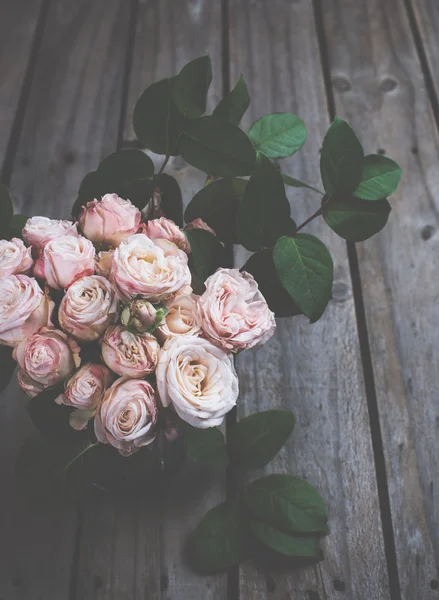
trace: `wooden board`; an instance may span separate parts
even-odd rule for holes
[[[430,99],[436,93],[436,98],[434,99],[436,115],[436,120],[439,116],[439,106],[438,102],[439,88],[439,46],[438,42],[439,20],[439,4],[434,0],[410,0],[406,2],[409,17],[412,23],[412,29],[415,33],[418,49],[424,61],[423,67],[428,71],[427,78],[428,84],[432,84]]]
[[[298,475],[315,484],[329,505],[331,534],[324,543],[326,559],[320,567],[280,573],[258,570],[247,564],[240,569],[240,600],[325,599],[351,598],[356,600],[389,599],[389,593],[370,433],[367,403],[364,390],[351,281],[345,245],[320,220],[306,230],[320,235],[330,248],[335,264],[334,297],[323,319],[312,326],[304,318],[279,319],[275,337],[258,351],[244,353],[237,358],[241,387],[240,416],[259,410],[278,407],[292,409],[297,417],[296,431],[286,447],[264,472],[284,472]],[[249,85],[252,101],[246,126],[255,118],[272,111],[291,111],[301,116],[308,128],[308,139],[303,150],[290,160],[279,161],[287,172],[319,187],[319,149],[329,121],[315,28],[312,3],[307,0],[268,0],[250,3],[245,0],[235,0],[230,3],[230,33],[232,82],[243,72]],[[290,194],[293,215],[298,224],[315,211],[320,201],[319,195],[298,190]],[[245,254],[238,249],[235,260],[241,265]]]
[[[384,449],[402,599],[407,600],[432,600],[437,598],[439,551],[439,453],[437,392],[439,388],[439,342],[437,333],[439,322],[439,285],[435,258],[439,250],[439,237],[437,233],[439,185],[439,139],[417,54],[403,3],[396,0],[325,0],[322,4],[332,82],[338,114],[347,118],[360,134],[367,152],[384,151],[400,163],[403,169],[402,185],[392,201],[393,209],[388,226],[378,237],[357,246]]]
[[[100,157],[113,149],[117,143],[124,63],[128,36],[128,14],[124,0],[79,0],[73,3],[68,0],[60,0],[50,5],[36,62],[26,111],[12,172],[11,188],[19,210],[54,217],[68,217],[79,184],[85,172],[96,165]],[[14,381],[2,399],[2,417],[0,421],[0,462],[2,489],[0,500],[1,559],[0,564],[0,598],[7,600],[65,600],[70,597],[76,543],[77,511],[76,506],[61,506],[41,511],[29,505],[16,493],[13,473],[15,457],[22,442],[33,430],[25,411],[25,398],[17,392],[17,385]]]

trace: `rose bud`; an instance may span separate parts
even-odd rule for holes
[[[31,249],[26,247],[21,239],[17,238],[12,238],[10,241],[6,240],[0,240],[0,278],[6,277],[10,275],[19,274],[28,274],[31,272],[33,265],[33,260],[31,254]]]
[[[123,239],[135,233],[139,229],[141,217],[141,212],[128,200],[121,199],[117,194],[105,194],[100,201],[94,200],[88,203],[82,210],[79,220],[80,229],[85,237],[97,244],[101,244],[110,247],[117,247]]]
[[[142,299],[134,300],[124,307],[120,319],[122,324],[135,332],[139,333],[152,332],[163,323],[164,317],[168,310],[158,305],[155,306],[147,300]]]
[[[36,280],[25,275],[12,275],[0,279],[0,345],[15,346],[27,338],[40,328],[51,325],[51,317],[54,307],[54,303],[49,296],[42,291]]]
[[[36,255],[50,241],[62,235],[69,235],[78,236],[77,225],[71,221],[63,220],[56,220],[41,216],[37,216],[28,219],[22,232],[23,237],[26,243],[36,250]]]
[[[206,339],[192,336],[177,336],[169,339],[162,348],[156,374],[158,391],[162,405],[167,408],[171,403],[180,418],[195,427],[203,429],[220,425],[223,421],[225,414],[235,406],[238,395],[238,378],[234,367],[233,356],[214,345]]]
[[[63,332],[54,328],[44,327],[22,342],[14,349],[13,356],[20,366],[18,379],[20,386],[29,396],[33,397],[46,388],[54,386],[68,378],[80,364],[79,347],[77,343]]]
[[[143,377],[155,371],[159,355],[160,347],[155,337],[148,333],[139,334],[132,332],[120,325],[108,327],[102,341],[102,356],[105,363],[111,370],[120,375],[135,378]]]
[[[168,310],[163,324],[157,329],[156,334],[160,342],[162,343],[172,336],[179,336],[183,335],[190,336],[197,336],[202,334],[201,321],[198,306],[197,296],[193,294],[179,294],[164,304]]]
[[[35,264],[34,271],[36,277],[47,281],[48,285],[54,289],[64,289],[68,287],[79,278],[93,274],[95,266],[94,262],[95,254],[95,250],[93,244],[87,239],[81,236],[77,237],[67,235],[55,238],[47,243]]]
[[[119,453],[124,456],[129,456],[144,446],[154,441],[156,434],[155,430],[158,414],[154,390],[149,382],[139,379],[120,378],[107,390],[96,414],[95,421],[95,433],[99,442],[109,444],[118,449]]]
[[[192,221],[186,226],[186,230],[197,229],[202,229],[208,231],[214,235],[215,236],[216,236],[216,232],[202,219],[201,218],[197,218]]]
[[[70,414],[70,424],[74,429],[81,430],[85,428],[89,420],[93,417],[98,406],[101,401],[106,390],[114,380],[114,376],[106,366],[100,364],[86,363],[76,371],[65,384],[65,391],[57,397],[55,401],[59,404],[61,404],[77,409]]]
[[[143,234],[136,234],[123,241],[115,251],[113,257],[113,264],[110,279],[116,289],[120,299],[125,302],[139,295],[146,298],[152,302],[159,302],[175,295],[183,288],[191,284],[191,275],[188,265],[188,259],[186,253],[181,250],[173,243],[163,239],[153,241]]]
[[[183,231],[171,220],[163,217],[162,217],[148,221],[145,225],[143,231],[151,240],[164,239],[174,243],[179,248],[188,254],[190,251],[190,245]]]
[[[100,251],[95,259],[95,270],[96,274],[104,277],[108,279],[110,278],[112,263],[113,250],[106,251]]]
[[[270,310],[266,301],[258,289],[257,283],[249,273],[241,272],[237,269],[228,269],[220,268],[205,281],[206,290],[199,299],[199,305],[201,317],[201,325],[205,335],[215,344],[229,351],[235,352],[263,345],[274,333],[276,326],[274,315]]]

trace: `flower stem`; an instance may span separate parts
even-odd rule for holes
[[[99,445],[99,442],[94,442],[96,443],[91,443],[82,450],[76,455],[63,467],[61,471],[62,473],[66,473],[70,468],[76,461],[87,453],[90,449],[95,447]]]
[[[327,198],[322,204],[318,210],[316,211],[299,226],[297,228],[294,235],[295,235],[313,220],[322,214],[323,210],[324,207],[330,202],[331,198]]]

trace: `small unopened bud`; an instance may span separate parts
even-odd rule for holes
[[[159,305],[154,305],[148,301],[143,299],[135,299],[123,308],[120,319],[122,324],[139,333],[152,332],[163,323],[164,318],[167,313],[167,309]]]

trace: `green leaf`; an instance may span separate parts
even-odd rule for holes
[[[0,373],[0,393],[4,391],[7,387],[14,373],[17,364],[12,357],[12,348],[5,346],[0,346],[0,362],[1,366]]]
[[[363,166],[364,153],[361,144],[350,126],[343,120],[337,117],[330,126],[325,136],[322,147],[320,162],[320,168],[322,180],[325,190],[330,197],[336,194],[351,194],[360,182]]]
[[[301,311],[283,286],[278,276],[273,259],[273,252],[269,249],[265,249],[253,254],[241,270],[251,273],[257,282],[260,291],[264,297],[268,304],[270,309],[274,312],[277,317],[287,317],[301,314]]]
[[[299,150],[305,142],[307,134],[305,125],[297,115],[290,113],[275,113],[264,116],[253,123],[248,133],[249,137],[255,148],[270,158],[284,158],[290,156]]]
[[[194,566],[198,572],[205,574],[221,571],[237,565],[247,558],[248,552],[246,534],[241,518],[238,504],[224,502],[208,512],[198,526],[193,536],[192,543],[192,555]]]
[[[297,558],[314,558],[320,560],[322,559],[322,553],[319,544],[318,538],[305,536],[295,536],[284,533],[264,523],[255,521],[250,521],[249,526],[251,533],[265,545],[271,549],[284,555]]]
[[[322,195],[324,195],[324,193],[320,191],[320,190],[301,181],[286,174],[282,173],[282,178],[285,184],[291,187],[300,188],[307,188],[318,193]]]
[[[352,197],[348,200],[334,200],[323,206],[323,216],[326,222],[332,230],[345,240],[352,242],[358,242],[366,240],[380,231],[387,223],[391,209],[389,202],[385,199],[372,202],[364,200],[360,200]]]
[[[365,200],[371,200],[375,201],[384,199],[395,191],[399,184],[402,172],[398,164],[386,156],[380,155],[369,155],[364,158],[361,180],[354,192],[355,197]]]
[[[256,469],[268,464],[281,449],[294,429],[296,420],[294,414],[288,411],[270,410],[253,414],[238,422],[231,435],[231,451],[233,455],[233,459],[242,469]]]
[[[161,209],[166,217],[174,221],[179,227],[183,227],[183,205],[181,189],[176,179],[168,174],[162,173],[156,180],[155,186],[159,188],[161,197],[160,205]]]
[[[187,451],[188,455],[193,461],[205,464],[225,464],[227,461],[227,449],[223,434],[218,428],[214,427],[206,429],[201,429],[193,427],[185,423],[184,426],[184,432],[186,439]]]
[[[9,227],[10,237],[17,237],[22,238],[22,231],[29,217],[25,215],[21,214],[14,214],[10,222]]]
[[[154,83],[145,90],[135,105],[133,116],[133,125],[137,138],[145,147],[158,154],[167,155],[165,154],[178,155],[177,141],[185,120],[178,110],[173,100],[172,93],[173,79],[164,79]]]
[[[7,186],[1,183],[0,184],[0,230],[5,232],[12,218],[13,214],[13,205],[11,197]]]
[[[188,163],[208,174],[219,177],[232,177],[250,174],[255,160],[255,151],[246,134],[230,122],[215,116],[207,116],[188,121],[179,143],[181,154]]]
[[[254,517],[275,528],[288,533],[317,534],[328,534],[328,518],[325,503],[315,488],[305,481],[290,475],[275,474],[258,479],[249,486],[244,497],[244,502]]]
[[[235,87],[227,94],[225,98],[221,100],[213,112],[213,116],[224,118],[236,125],[238,125],[250,104],[250,97],[246,83],[242,75],[241,75]]]
[[[28,413],[34,425],[42,434],[51,439],[55,440],[64,441],[69,439],[86,435],[86,432],[77,432],[70,427],[69,418],[72,409],[66,406],[56,404],[55,399],[59,394],[63,392],[63,386],[56,386],[58,387],[46,389],[35,397],[30,400],[27,406]]]
[[[205,55],[194,60],[185,65],[177,76],[172,80],[172,91],[174,101],[179,111],[184,117],[191,118],[198,118],[206,111],[207,95],[212,78],[212,71],[211,60],[209,56]]]
[[[291,228],[290,213],[290,206],[285,193],[285,189],[281,174],[272,162],[262,153],[258,153],[252,173],[239,207],[237,223],[237,230],[239,242],[247,249],[254,251],[266,246],[273,246],[279,235],[285,234]]]
[[[299,233],[293,238],[284,236],[277,241],[273,253],[273,258],[279,278],[286,290],[303,313],[309,318],[312,323],[318,320],[322,315],[332,295],[333,271],[333,264],[331,256],[326,246],[317,237],[303,233]]]
[[[184,231],[187,237],[191,247],[191,257],[196,275],[204,283],[206,279],[220,267],[224,264],[225,258],[224,256],[225,250],[219,240],[209,231],[201,229],[192,229]]]

